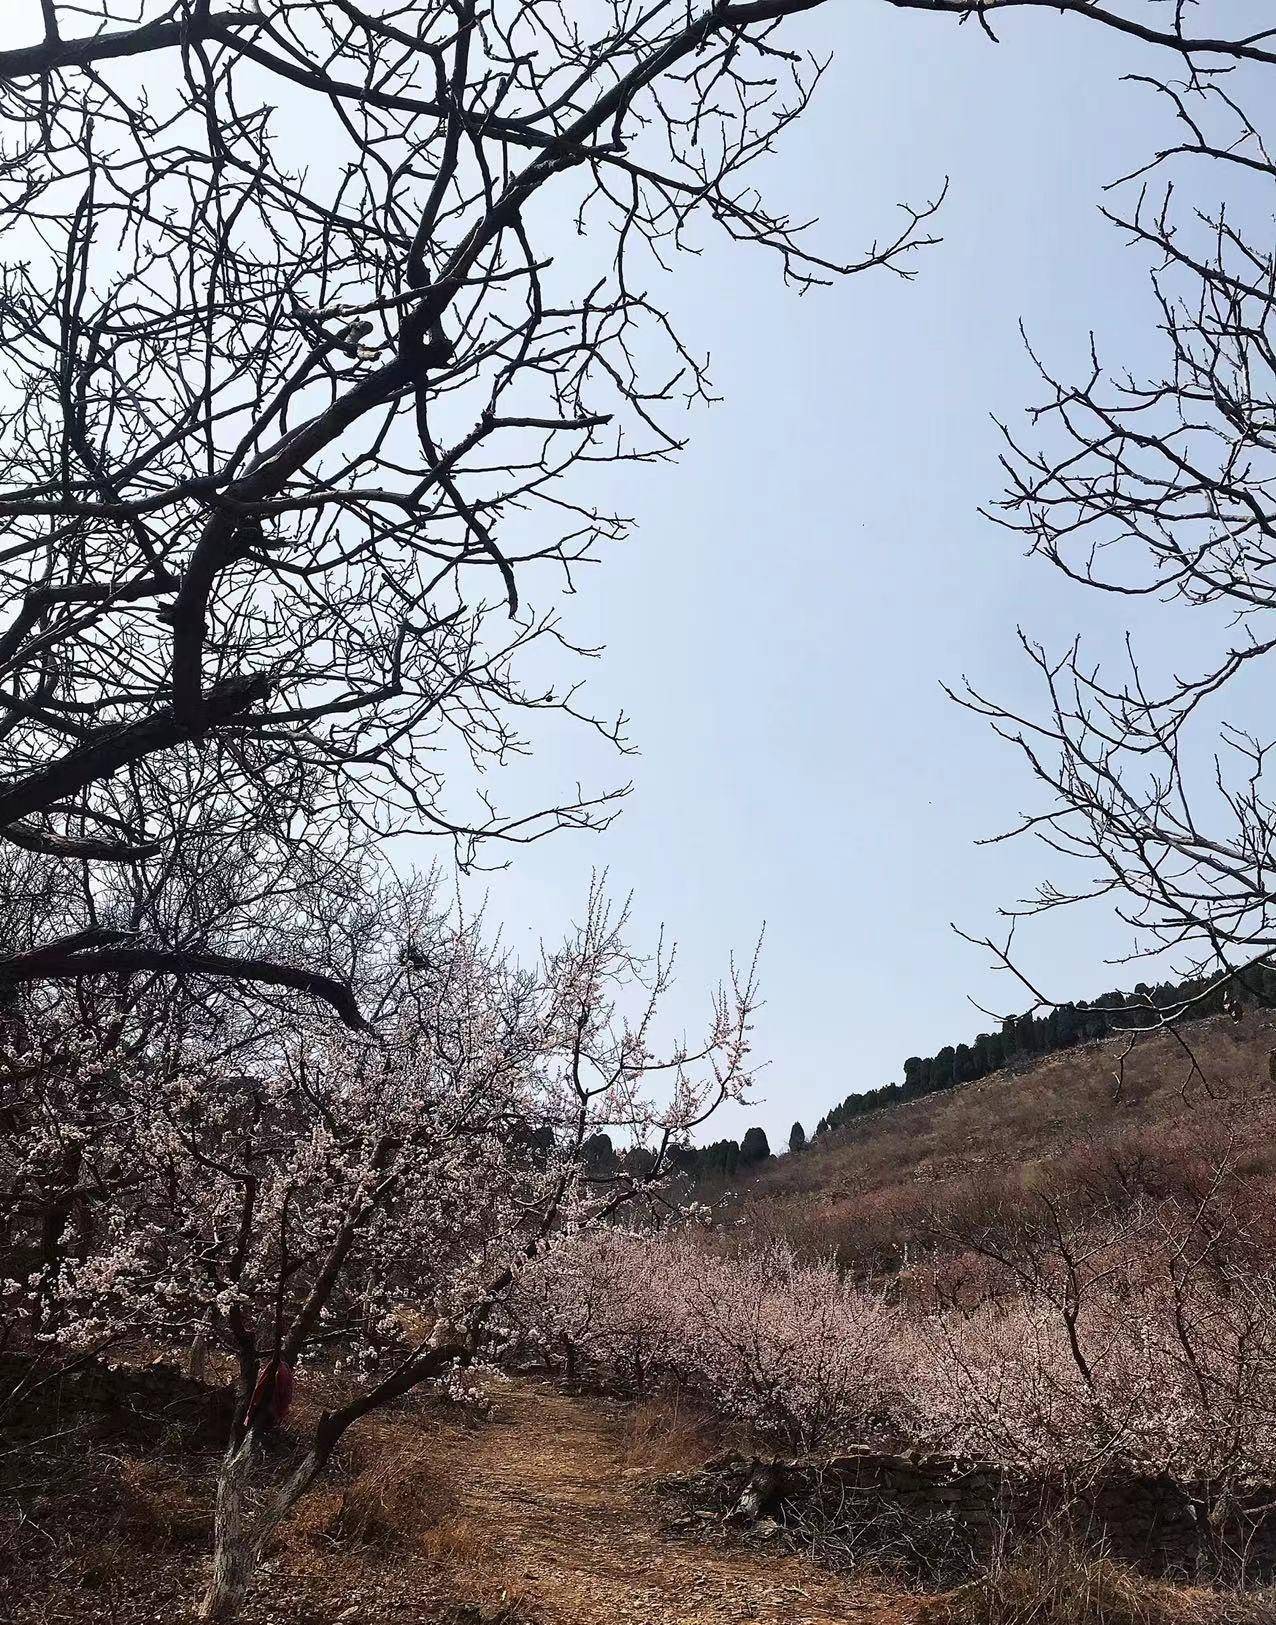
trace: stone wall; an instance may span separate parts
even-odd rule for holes
[[[1064,1525],[1086,1544],[1103,1545],[1113,1556],[1156,1574],[1213,1575],[1233,1572],[1242,1561],[1250,1574],[1276,1575],[1276,1487],[1252,1483],[1228,1486],[1211,1480],[1180,1481],[1162,1474],[1111,1471],[1086,1479],[1003,1468],[994,1463],[919,1452],[891,1455],[865,1447],[824,1460],[752,1460],[733,1453],[718,1458],[684,1484],[684,1501],[707,1504],[735,1525],[808,1531],[817,1526],[831,1536],[840,1528],[865,1546],[864,1531],[909,1532],[920,1552],[928,1545],[949,1561],[956,1552],[976,1563],[1004,1533],[1023,1535]]]
[[[196,1382],[178,1368],[161,1361],[148,1364],[117,1362],[104,1358],[86,1360],[59,1371],[55,1365],[42,1366],[20,1357],[0,1357],[0,1414],[6,1435],[37,1436],[75,1419],[92,1424],[95,1437],[123,1438],[152,1446],[166,1442],[186,1449],[219,1450],[228,1439],[234,1401],[230,1391]]]

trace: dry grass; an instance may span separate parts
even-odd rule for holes
[[[698,1407],[676,1395],[647,1400],[631,1407],[626,1414],[621,1442],[621,1469],[628,1474],[657,1477],[698,1468],[710,1457],[725,1448],[722,1424],[711,1419]]]
[[[120,1507],[119,1531],[124,1541],[140,1545],[160,1545],[169,1550],[208,1546],[212,1531],[212,1506],[207,1484],[192,1483],[189,1471],[183,1471],[177,1464],[160,1459],[124,1458],[119,1463]]]
[[[1226,1593],[1160,1585],[1143,1580],[1122,1565],[1062,1539],[1045,1539],[1000,1553],[984,1576],[924,1604],[917,1625],[1276,1625],[1276,1596],[1270,1592]]]
[[[180,1617],[172,1605],[174,1590],[193,1591],[195,1582],[185,1578],[201,1565],[211,1537],[213,1484],[204,1459],[190,1456],[134,1455],[113,1436],[104,1444],[90,1428],[69,1426],[64,1437],[30,1441],[4,1454],[4,1476],[0,1492],[0,1619],[18,1625],[132,1625],[137,1618]]]
[[[1266,1205],[1276,1190],[1276,1100],[1268,1073],[1268,1057],[1276,1040],[1272,1011],[1253,1011],[1239,1024],[1216,1018],[1183,1029],[1201,1071],[1193,1075],[1178,1043],[1161,1035],[1140,1042],[1126,1063],[1121,1098],[1114,1101],[1114,1072],[1123,1040],[1091,1044],[1051,1055],[1020,1072],[1002,1071],[971,1084],[865,1115],[793,1155],[771,1162],[741,1193],[741,1215],[760,1233],[781,1233],[809,1253],[835,1252],[848,1268],[907,1257],[940,1214],[948,1224],[979,1225],[991,1209],[1027,1203],[1042,1185],[1119,1193],[1120,1174],[1137,1168],[1155,1188],[1169,1193],[1244,1147],[1237,1183]]]
[[[454,1472],[434,1430],[415,1429],[395,1434],[379,1429],[345,1457],[341,1482],[324,1486],[303,1500],[290,1522],[289,1535],[311,1543],[353,1551],[359,1548],[417,1553],[450,1568],[472,1561],[480,1542],[463,1515]]]
[[[457,1495],[448,1466],[438,1458],[437,1440],[414,1434],[396,1442],[384,1451],[366,1452],[364,1466],[344,1489],[332,1528],[333,1537],[340,1542],[380,1546],[415,1547],[426,1532],[434,1529],[457,1509]]]
[[[930,1603],[922,1615],[923,1625],[1177,1625],[1183,1614],[1169,1612],[1158,1594],[1126,1569],[1103,1556],[1090,1555],[1069,1543],[1055,1540],[1019,1548],[998,1558],[984,1576]]]

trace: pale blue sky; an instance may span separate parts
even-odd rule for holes
[[[1147,156],[1170,129],[1162,104],[1119,76],[1173,63],[1071,18],[1002,15],[999,48],[972,26],[859,4],[821,7],[804,24],[807,39],[836,56],[815,106],[768,171],[770,194],[797,214],[819,213],[827,243],[850,255],[888,226],[896,199],[923,200],[950,174],[940,246],[926,253],[911,284],[878,272],[797,299],[765,254],[716,242],[699,262],[680,262],[667,296],[697,346],[711,351],[722,402],[692,423],[690,447],[677,468],[620,471],[618,505],[639,519],[637,539],[588,579],[570,624],[609,647],[589,686],[596,707],[631,713],[636,789],[618,823],[602,838],[563,836],[518,853],[510,871],[480,881],[516,943],[552,926],[582,896],[590,864],[607,865],[614,890],[634,890],[640,927],[666,922],[681,946],[678,1011],[694,1021],[705,983],[767,922],[758,1048],[771,1062],[756,1101],[715,1121],[715,1134],[761,1120],[775,1142],[849,1092],[900,1078],[902,1061],[990,1026],[967,1001],[1021,1009],[1024,1001],[948,928],[996,930],[995,909],[1034,888],[1045,856],[1028,845],[974,846],[1034,800],[1015,756],[939,691],[963,673],[999,697],[1031,703],[1036,693],[1014,637],[1016,622],[1055,647],[1082,631],[1111,650],[1128,606],[1070,587],[975,511],[999,491],[994,413],[1013,418],[1035,393],[1016,327],[1021,314],[1037,346],[1063,369],[1082,365],[1092,325],[1121,360],[1137,362],[1151,344],[1144,266],[1097,213],[1102,185]],[[1140,977],[1101,962],[1129,945],[1109,916],[1093,910],[1052,917],[1021,938],[1029,966],[1058,997],[1086,997]],[[549,788],[607,781],[611,765],[571,738],[566,759],[543,754],[527,777]],[[1143,634],[1147,654],[1165,650],[1165,629]]]

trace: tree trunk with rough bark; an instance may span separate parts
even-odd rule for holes
[[[224,1458],[217,1485],[212,1576],[198,1611],[201,1620],[225,1620],[233,1618],[241,1605],[250,1582],[256,1556],[250,1531],[249,1486],[254,1440],[251,1433],[236,1445],[232,1444]]]
[[[187,1374],[192,1380],[201,1384],[206,1384],[208,1379],[208,1361],[209,1339],[207,1326],[202,1326],[192,1341],[186,1362]]]
[[[198,1619],[224,1622],[234,1620],[243,1604],[263,1547],[316,1478],[323,1464],[312,1449],[300,1463],[278,1487],[268,1492],[254,1513],[251,1483],[253,1461],[259,1456],[255,1433],[250,1432],[239,1445],[230,1447],[224,1459],[217,1488],[212,1576],[197,1613]]]

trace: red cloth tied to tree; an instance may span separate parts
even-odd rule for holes
[[[245,1419],[247,1427],[267,1430],[283,1423],[291,1403],[294,1383],[293,1371],[285,1361],[277,1360],[269,1363],[260,1374],[250,1400]]]

